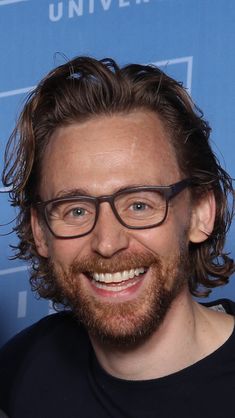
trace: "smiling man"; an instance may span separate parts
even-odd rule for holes
[[[5,185],[12,187],[12,203],[19,208],[17,230],[19,238],[18,257],[32,261],[31,284],[38,294],[68,308],[64,311],[43,319],[17,336],[3,348],[0,356],[1,390],[1,407],[13,418],[80,417],[84,418],[147,417],[208,417],[234,417],[235,357],[234,304],[227,300],[216,301],[205,306],[196,302],[192,296],[206,296],[211,288],[225,284],[234,270],[234,263],[223,251],[225,235],[232,216],[227,199],[232,190],[232,180],[220,166],[209,144],[210,128],[181,85],[153,66],[130,65],[121,69],[111,60],[98,61],[88,57],[78,57],[51,72],[30,96],[8,145],[3,180]]]

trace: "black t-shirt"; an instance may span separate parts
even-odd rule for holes
[[[47,317],[22,332],[12,339],[0,352],[0,407],[12,418],[152,418],[235,418],[235,330],[225,343],[213,353],[193,365],[171,375],[156,379],[144,381],[129,381],[116,378],[106,373],[100,366],[96,358],[86,331],[68,311]],[[235,304],[226,300],[221,300],[214,303],[231,314],[235,314]]]

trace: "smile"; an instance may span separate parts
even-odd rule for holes
[[[95,272],[90,274],[93,280],[101,284],[104,283],[104,284],[111,283],[122,283],[139,276],[140,275],[146,272],[146,268],[142,267],[134,269],[126,270],[125,270],[121,272],[109,273],[97,273]]]
[[[132,268],[134,269],[120,271],[112,273],[107,272],[103,273],[93,272],[85,273],[85,276],[90,279],[93,290],[101,296],[106,297],[116,297],[116,296],[128,299],[132,294],[134,294],[141,284],[149,268],[147,267]]]

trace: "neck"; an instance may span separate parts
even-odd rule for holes
[[[176,372],[185,368],[210,354],[226,341],[233,329],[233,319],[228,315],[212,311],[194,302],[189,292],[185,289],[174,301],[165,318],[161,326],[145,341],[140,345],[123,350],[112,348],[103,344],[98,340],[91,337],[90,338],[98,360],[103,368],[110,374],[121,379],[134,380],[147,380],[162,377]]]

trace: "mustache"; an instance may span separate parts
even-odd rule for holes
[[[152,265],[158,265],[160,268],[162,264],[159,256],[148,253],[132,253],[130,254],[125,254],[113,256],[111,259],[106,259],[98,255],[93,255],[82,259],[74,260],[69,269],[69,273],[73,275],[75,274],[95,272],[100,273],[107,273],[105,272],[114,273],[120,271],[129,270],[138,268],[143,267],[148,268]]]

